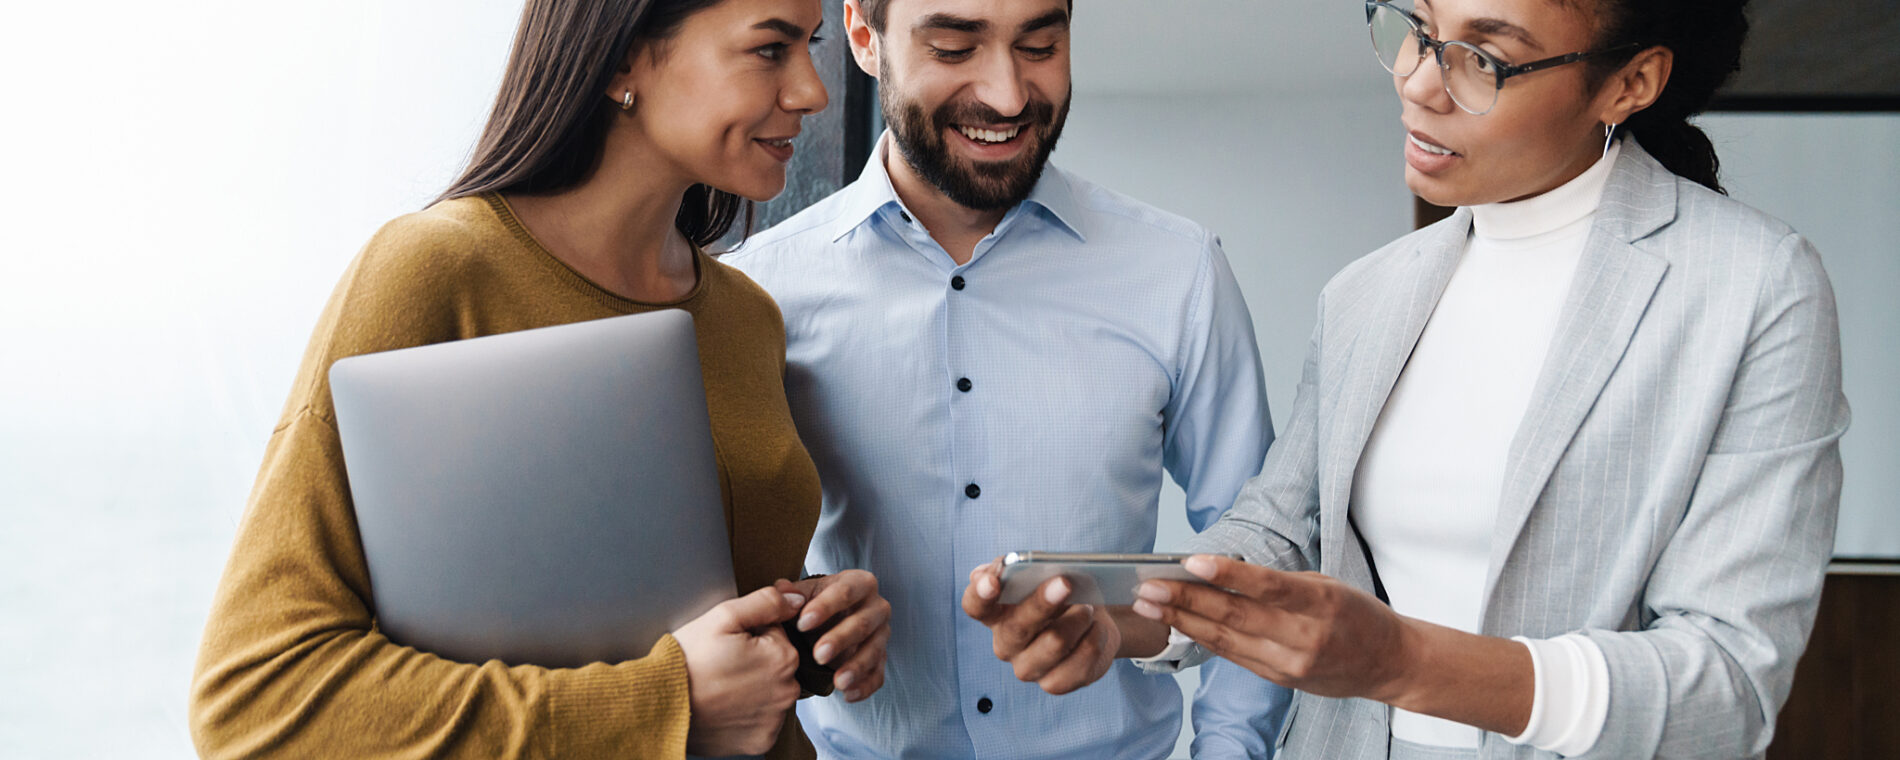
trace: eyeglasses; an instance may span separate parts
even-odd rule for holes
[[[1368,0],[1365,5],[1373,48],[1382,66],[1397,77],[1407,77],[1414,73],[1428,50],[1434,53],[1441,72],[1441,83],[1447,93],[1460,108],[1474,115],[1484,115],[1494,107],[1506,80],[1519,75],[1569,64],[1595,56],[1621,52],[1641,47],[1637,42],[1600,50],[1572,53],[1518,65],[1508,64],[1472,44],[1462,41],[1439,42],[1425,32],[1423,22],[1411,13],[1397,7],[1387,0]]]

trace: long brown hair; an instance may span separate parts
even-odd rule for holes
[[[490,192],[553,193],[585,181],[599,167],[609,129],[619,110],[604,93],[632,49],[664,41],[676,33],[686,18],[724,0],[527,0],[497,98],[467,167],[437,201]],[[702,184],[687,191],[674,225],[690,241],[703,248],[726,236],[743,211],[749,228],[753,209],[744,198]]]

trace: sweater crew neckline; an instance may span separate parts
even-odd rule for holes
[[[1499,241],[1531,238],[1557,231],[1590,217],[1597,211],[1621,147],[1620,141],[1612,145],[1602,158],[1579,176],[1552,190],[1520,201],[1473,205],[1473,234],[1480,238]]]
[[[561,260],[536,238],[514,212],[511,205],[499,193],[489,192],[479,196],[508,231],[558,277],[577,290],[618,311],[633,313],[658,309],[681,309],[690,312],[695,311],[708,292],[713,267],[711,257],[697,245],[693,246],[696,281],[693,288],[676,301],[652,302],[628,298],[607,289]]]

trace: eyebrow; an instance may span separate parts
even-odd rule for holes
[[[1024,35],[1050,28],[1067,28],[1070,20],[1067,10],[1055,10],[1024,23],[1019,32]]]
[[[772,18],[754,24],[752,29],[776,31],[788,37],[799,38],[807,35],[803,28],[789,21],[778,18]],[[815,36],[823,24],[822,20],[819,25],[809,33]]]
[[[1503,36],[1512,38],[1539,51],[1543,51],[1543,46],[1525,29],[1509,22],[1494,18],[1480,18],[1468,22],[1467,27],[1473,31],[1483,35],[1494,36]]]
[[[1501,19],[1486,17],[1473,20],[1467,23],[1467,27],[1472,31],[1482,35],[1510,37],[1539,51],[1545,49],[1526,29]],[[1417,0],[1418,5],[1430,10],[1431,6],[1430,0]]]
[[[939,30],[973,34],[985,32],[989,27],[989,23],[983,20],[966,18],[944,13],[935,13],[927,16],[913,27],[914,31]]]

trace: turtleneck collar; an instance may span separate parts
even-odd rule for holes
[[[1478,237],[1495,240],[1513,240],[1533,237],[1558,230],[1587,218],[1597,210],[1622,146],[1620,140],[1615,142],[1599,161],[1577,177],[1555,189],[1520,201],[1479,205],[1472,207],[1474,232]]]

